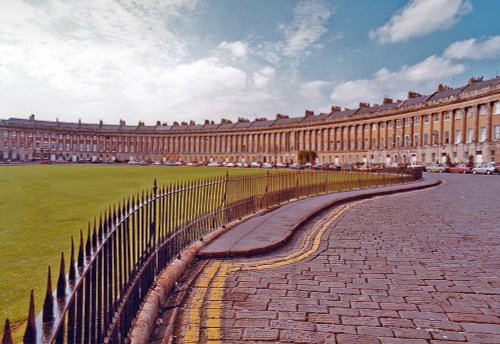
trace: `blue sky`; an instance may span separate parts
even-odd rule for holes
[[[0,6],[0,118],[26,117],[33,112],[39,118],[54,120],[96,122],[101,119],[110,124],[124,118],[129,124],[179,121],[247,117],[274,117],[277,112],[299,117],[307,109],[326,113],[332,104],[353,108],[360,102],[380,103],[383,97],[404,99],[408,90],[431,94],[439,83],[455,86],[465,84],[471,76],[493,77],[500,73],[500,1],[446,0],[388,0],[382,1],[270,0],[119,0],[70,1],[56,0],[1,0]]]

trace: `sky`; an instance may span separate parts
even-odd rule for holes
[[[205,0],[0,0],[0,118],[35,116],[39,119],[95,123],[102,119],[106,124],[125,120],[127,124],[183,121],[196,121],[263,117],[274,118],[277,113],[299,116],[307,109],[319,112],[329,112],[331,104],[354,109],[360,101],[379,105],[383,98],[405,99],[409,90],[425,94],[432,93],[440,83],[455,86],[465,85],[471,76],[494,77],[500,73],[500,1],[466,0]]]

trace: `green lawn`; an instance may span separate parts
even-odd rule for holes
[[[62,250],[68,255],[70,244],[70,237],[78,235],[80,228],[86,229],[87,221],[105,209],[111,203],[122,199],[138,191],[150,188],[155,178],[161,183],[203,177],[223,175],[227,169],[202,167],[125,166],[91,165],[36,165],[32,166],[0,166],[0,339],[3,331],[3,321],[8,316],[14,325],[18,327],[27,316],[29,292],[32,287],[35,291],[36,313],[40,311],[45,291],[47,265],[52,265],[54,283],[57,274],[59,254]],[[230,174],[264,173],[264,170],[240,169],[231,169]],[[24,324],[14,335],[18,338],[24,331]]]

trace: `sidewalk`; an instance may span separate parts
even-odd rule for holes
[[[311,217],[332,206],[354,200],[399,192],[403,192],[435,186],[441,182],[434,176],[428,176],[422,181],[409,184],[340,192],[301,199],[288,203],[276,209],[259,216],[255,216],[236,226],[205,246],[197,253],[200,258],[221,258],[250,256],[269,252],[286,243],[291,237],[297,228],[304,224]]]

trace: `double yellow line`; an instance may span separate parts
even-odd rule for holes
[[[214,260],[205,268],[190,292],[181,320],[180,343],[191,344],[203,342],[214,344],[222,344],[222,314],[224,290],[228,276],[233,272],[269,269],[299,262],[313,255],[319,250],[324,234],[333,222],[337,220],[342,214],[355,205],[372,200],[374,198],[336,207],[313,226],[309,232],[305,235],[298,249],[294,252],[283,256],[251,262],[241,262],[233,263],[229,261]]]

